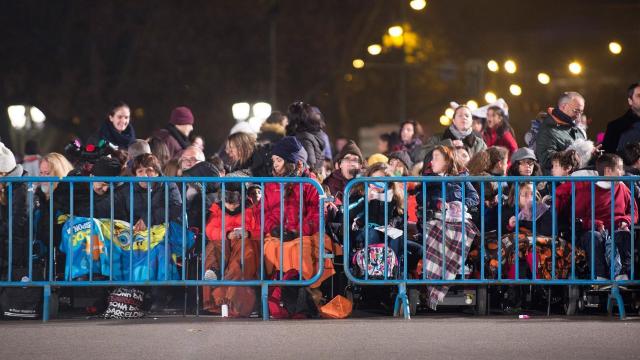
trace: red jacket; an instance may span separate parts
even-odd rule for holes
[[[209,241],[221,241],[222,237],[222,211],[220,205],[215,202],[210,209],[211,214],[206,225],[206,234]],[[246,207],[245,210],[245,230],[249,232],[250,239],[260,239],[260,218],[255,218],[255,208]],[[242,217],[241,212],[235,215],[231,215],[225,212],[225,228],[224,232],[225,236],[236,228],[242,228]]]
[[[614,217],[615,227],[618,228],[623,221],[630,225],[631,223],[631,201],[633,200],[634,212],[634,224],[638,219],[638,210],[637,205],[631,196],[630,191],[626,185],[621,182],[616,182],[614,190]],[[583,220],[583,229],[587,230],[591,230],[591,182],[579,182],[575,184],[575,217]],[[596,225],[593,227],[596,228],[601,222],[608,231],[611,226],[611,195],[610,188],[602,188],[597,182],[594,186],[595,190],[594,203]],[[571,213],[571,182],[566,182],[556,187],[556,208],[559,215],[558,220],[565,219],[570,219]]]
[[[319,232],[319,195],[315,187],[312,184],[302,183],[303,202],[302,207],[303,214],[302,218],[303,222],[303,235],[309,236]],[[296,183],[283,184],[284,196],[283,194],[284,206],[284,230],[300,233],[300,226],[299,222],[300,214],[300,184]],[[271,232],[276,226],[279,230],[280,224],[280,183],[266,183],[263,196],[264,205],[265,225],[264,229],[265,234]],[[256,214],[260,214],[260,204],[256,204],[254,207]]]
[[[483,139],[487,146],[487,147],[496,146],[501,146],[507,148],[509,152],[509,160],[513,153],[517,150],[518,146],[516,141],[511,132],[505,131],[502,136],[499,136],[495,130],[496,129],[486,128],[483,134]]]

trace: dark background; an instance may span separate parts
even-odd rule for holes
[[[461,103],[473,98],[483,106],[483,92],[492,90],[509,103],[511,119],[519,141],[537,112],[553,104],[561,91],[576,90],[586,97],[586,112],[593,121],[589,130],[590,138],[627,109],[625,90],[630,83],[640,80],[640,1],[632,0],[431,0],[422,12],[409,9],[409,0],[364,0],[94,1],[4,1],[0,1],[0,105],[2,109],[0,135],[6,143],[11,138],[6,106],[13,104],[34,104],[48,116],[45,129],[23,135],[39,139],[43,151],[61,150],[64,143],[74,136],[85,137],[96,132],[111,103],[121,99],[130,104],[137,137],[149,136],[152,130],[164,126],[173,107],[183,105],[191,107],[196,118],[195,132],[204,135],[209,152],[217,149],[234,123],[230,109],[233,102],[266,100],[282,111],[294,100],[303,100],[319,106],[327,119],[329,136],[357,137],[360,127],[412,118],[422,123],[430,134],[444,130],[437,120],[452,99]],[[405,21],[419,37],[419,46],[409,55],[398,49],[390,49],[374,58],[365,51],[370,43],[379,43],[388,27]],[[516,75],[487,72],[485,63],[492,58],[501,64],[509,57],[519,64]],[[570,76],[566,65],[576,59],[585,66],[582,76]],[[612,56],[607,44],[614,39],[623,45],[622,55]],[[519,83],[524,91],[521,97],[510,96],[507,89],[510,83]],[[540,70],[552,75],[551,85],[543,86],[535,78]],[[353,58],[363,58],[367,66],[359,71],[351,67]],[[271,79],[271,55],[275,56],[275,79]],[[270,51],[271,34],[275,34],[275,55]]]

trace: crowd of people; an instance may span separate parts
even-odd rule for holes
[[[0,182],[0,278],[7,279],[9,236],[12,240],[12,262],[15,269],[28,267],[29,238],[49,239],[51,217],[63,214],[128,221],[136,232],[171,221],[206,235],[204,279],[243,280],[258,279],[262,270],[270,277],[295,269],[301,278],[311,279],[319,267],[317,249],[322,245],[329,254],[342,255],[350,264],[351,255],[364,247],[365,241],[372,245],[387,244],[396,257],[406,252],[410,276],[429,276],[421,259],[450,254],[431,254],[443,232],[447,238],[468,239],[461,249],[445,250],[470,256],[447,271],[454,277],[476,256],[476,265],[470,267],[471,276],[478,276],[477,247],[481,225],[488,234],[500,228],[503,234],[532,232],[534,226],[539,236],[554,237],[553,212],[558,218],[568,218],[573,207],[580,228],[577,254],[595,258],[595,273],[598,279],[629,280],[631,264],[630,228],[638,219],[639,186],[633,199],[629,186],[623,182],[572,182],[500,182],[499,176],[615,176],[640,174],[640,84],[634,83],[628,90],[629,112],[609,124],[601,142],[589,140],[584,119],[585,98],[577,92],[562,93],[556,105],[538,114],[525,138],[527,143],[519,142],[509,122],[509,108],[502,99],[476,110],[456,103],[452,123],[443,133],[425,138],[421,125],[414,121],[401,122],[398,131],[379,135],[378,152],[365,158],[356,141],[340,137],[333,145],[327,136],[325,119],[319,108],[303,102],[293,102],[285,112],[274,111],[257,131],[248,126],[235,126],[219,151],[208,157],[204,151],[205,137],[194,134],[195,119],[189,107],[176,107],[170,114],[168,124],[145,139],[137,139],[128,104],[121,102],[111,108],[96,134],[85,142],[74,141],[62,151],[40,155],[34,142],[29,142],[22,163],[17,163],[14,153],[0,142],[0,177],[46,176],[58,178],[78,176],[109,177],[121,176],[136,177],[136,182],[39,182],[30,187],[25,182]],[[537,264],[533,264],[532,248],[517,249],[505,247],[503,264],[497,264],[495,254],[489,253],[489,275],[500,266],[508,278],[529,276],[548,277],[544,246],[538,247]],[[227,305],[232,316],[246,316],[254,310],[256,295],[252,287],[207,287],[203,288],[204,310],[219,314],[222,305]],[[144,180],[157,177],[236,178],[268,176],[283,178],[283,183],[217,182],[150,182]],[[337,273],[332,260],[325,259],[323,274],[307,291],[316,302],[322,301],[324,281]],[[318,183],[334,200],[321,209],[318,189],[311,182],[287,183],[288,178],[308,178]],[[621,264],[611,275],[605,249],[613,238]],[[441,177],[447,183],[388,181],[388,177],[412,176]],[[351,249],[343,249],[343,213],[348,213]],[[428,295],[434,308],[447,291],[435,288]],[[347,183],[360,176],[370,179],[366,186],[354,186],[346,193]],[[465,181],[465,176],[491,176],[495,181],[481,183]],[[53,222],[55,247],[60,245],[61,224]],[[566,274],[572,262],[557,262],[559,274]],[[325,211],[326,229],[320,228],[320,211]],[[64,272],[64,261],[58,261],[56,273]],[[521,269],[515,269],[515,257],[521,258]],[[563,221],[557,228],[558,235],[565,230]],[[408,221],[410,234],[402,234]],[[40,211],[36,220],[29,212]],[[11,276],[24,276],[17,269]],[[29,223],[36,221],[31,234]],[[594,214],[590,202],[595,197]],[[397,229],[403,236],[390,234]],[[591,246],[592,232],[596,243]]]

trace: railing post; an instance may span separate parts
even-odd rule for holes
[[[45,285],[43,289],[43,293],[42,316],[42,321],[44,322],[48,322],[50,315],[50,308],[51,288],[49,284]]]

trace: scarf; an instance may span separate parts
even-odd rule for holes
[[[170,134],[174,137],[181,147],[182,149],[186,149],[190,144],[188,137],[187,137],[178,130],[175,125],[170,123],[166,128]]]
[[[472,128],[470,128],[463,132],[458,130],[454,125],[451,125],[449,128],[450,132],[459,140],[463,140],[464,139],[468,136],[472,134],[473,131]]]
[[[575,121],[568,115],[564,113],[560,110],[557,108],[553,108],[551,112],[551,115],[563,122],[566,123],[572,127],[575,127],[576,125]]]
[[[130,144],[132,144],[136,139],[135,132],[130,123],[122,133],[118,132],[113,125],[109,120],[105,120],[100,129],[100,134],[101,138],[106,140],[115,145],[120,149],[126,150]]]

